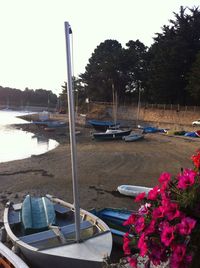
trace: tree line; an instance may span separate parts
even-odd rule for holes
[[[32,106],[36,106],[53,107],[55,108],[57,104],[57,98],[56,94],[53,94],[51,90],[37,89],[35,90],[26,88],[24,91],[17,89],[6,87],[4,87],[0,86],[0,103],[1,105],[5,105],[6,107],[13,106],[21,107]]]
[[[85,69],[86,71],[73,79],[75,91],[79,98],[79,103],[84,102],[85,98],[89,98],[90,100],[110,102],[113,98],[113,90],[117,95],[118,103],[127,103],[137,101],[140,93],[141,102],[150,103],[158,103],[186,105],[198,105],[200,97],[200,14],[199,7],[187,8],[181,6],[179,14],[174,12],[174,19],[169,19],[169,25],[164,25],[161,29],[162,33],[156,33],[153,39],[153,43],[149,48],[143,44],[140,40],[133,41],[133,40],[128,41],[125,48],[116,40],[106,40],[98,45],[93,52]],[[64,96],[65,88],[60,96]]]

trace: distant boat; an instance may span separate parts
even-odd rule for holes
[[[135,133],[132,133],[132,134],[125,136],[121,139],[125,140],[127,142],[131,142],[139,140],[144,139],[144,135]]]
[[[85,268],[102,267],[104,257],[109,257],[112,247],[112,238],[110,229],[100,218],[80,208],[80,240],[78,244],[76,240],[75,216],[74,207],[73,205],[62,200],[49,195],[45,197],[32,197],[28,194],[23,202],[18,204],[8,203],[4,211],[4,224],[7,235],[12,242],[15,248],[20,250],[31,267],[43,268],[56,267],[63,268],[67,267],[76,268],[80,267]]]
[[[46,121],[33,121],[32,123],[36,125],[39,125],[44,126],[50,128],[55,128],[66,127],[67,125],[66,123],[61,121],[56,121],[48,120]]]
[[[93,209],[89,211],[104,221],[110,228],[113,238],[113,242],[119,245],[123,245],[123,237],[130,227],[131,226],[124,226],[123,224],[130,216],[132,214],[137,212],[130,210],[118,208],[104,208],[99,210]]]
[[[0,243],[0,267],[3,268],[28,268],[28,265],[18,256],[10,249],[5,245],[1,242]]]
[[[140,186],[130,185],[122,185],[118,186],[117,190],[122,194],[127,196],[131,196],[135,197],[140,193],[145,192],[147,196],[149,192],[149,191],[153,189],[152,188]]]
[[[184,136],[189,137],[195,137],[193,138],[199,137],[197,133],[195,132],[186,132],[184,135]]]
[[[94,139],[99,140],[119,140],[123,138],[125,136],[129,135],[131,133],[132,129],[125,130],[119,129],[107,129],[106,132],[101,132],[93,133],[93,135]]]
[[[198,130],[194,133],[199,137],[200,137],[200,130]]]
[[[113,127],[117,128],[121,125],[118,123],[115,124],[114,122],[110,121],[93,120],[88,120],[88,124],[89,124],[94,127],[95,130],[100,131],[105,131],[110,128],[112,127],[113,129]]]

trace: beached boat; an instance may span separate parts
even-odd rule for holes
[[[196,130],[198,131],[195,131],[195,133],[199,138],[200,136],[200,130]]]
[[[121,139],[125,136],[129,135],[131,133],[132,129],[125,130],[119,129],[107,129],[106,132],[101,132],[93,133],[93,135],[94,139],[99,140],[117,140]]]
[[[66,127],[67,124],[65,122],[59,121],[55,121],[51,120],[53,121],[34,121],[31,123],[36,125],[43,126],[44,126],[48,128],[57,128]]]
[[[15,247],[16,251],[20,250],[30,266],[33,267],[43,268],[56,267],[62,268],[67,267],[84,267],[86,268],[101,267],[105,257],[110,255],[112,247],[112,237],[110,229],[102,220],[90,213],[80,208],[80,242],[77,244],[76,237],[75,218],[73,205],[57,198],[55,198],[49,195],[45,197],[32,197],[28,194],[23,202],[18,204],[8,203],[4,212],[4,224],[7,235]]]
[[[136,196],[140,193],[145,192],[147,196],[149,192],[149,191],[153,189],[152,188],[140,186],[130,185],[121,185],[117,187],[117,190],[122,194],[127,196],[131,196],[135,197]]]
[[[119,123],[115,123],[111,121],[107,121],[95,120],[88,120],[88,124],[89,124],[94,127],[95,130],[100,131],[105,131],[110,128],[119,128],[120,124]]]
[[[144,139],[144,135],[135,133],[131,133],[130,135],[125,136],[124,135],[122,139],[126,141],[126,142],[130,142],[137,141],[143,139]]]
[[[73,94],[70,49],[70,43],[69,36],[72,31],[68,22],[65,22],[66,46],[67,53],[68,92],[67,90],[68,98],[69,122],[71,153],[71,157],[73,193],[73,205],[62,200],[51,196],[33,198],[28,195],[23,202],[18,204],[8,203],[4,211],[4,224],[7,235],[13,243],[13,246],[21,251],[26,258],[31,267],[38,268],[47,268],[52,267],[67,268],[93,268],[102,267],[105,258],[110,256],[112,245],[112,237],[110,229],[102,220],[90,213],[80,208],[79,203],[79,194],[77,174],[77,156],[75,130],[75,119],[74,98]]]
[[[89,211],[101,219],[110,227],[113,238],[113,242],[117,244],[118,245],[123,245],[123,237],[130,227],[131,226],[124,226],[123,223],[129,218],[131,214],[135,213],[136,214],[137,212],[130,210],[118,208],[105,208],[100,210],[92,209],[93,210]]]
[[[17,255],[14,252],[1,242],[0,243],[0,267],[3,268],[28,268],[28,265]]]

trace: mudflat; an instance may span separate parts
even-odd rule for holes
[[[192,168],[191,156],[196,150],[200,148],[200,138],[193,138],[178,136],[170,136],[161,133],[145,134],[144,139],[135,142],[115,141],[97,141],[92,138],[91,133],[92,129],[84,127],[78,127],[79,132],[76,137],[77,141],[78,178],[80,198],[80,206],[85,209],[95,208],[112,207],[134,209],[135,205],[132,198],[121,195],[116,190],[119,185],[125,184],[129,184],[141,186],[152,187],[156,185],[160,174],[165,171],[170,173],[175,176],[179,173],[182,167]],[[0,164],[0,213],[2,221],[3,210],[7,201],[21,201],[26,194],[40,195],[51,194],[73,203],[73,197],[71,167],[71,162],[69,132],[68,128],[64,129],[59,129],[49,132],[44,130],[44,128],[35,126],[31,124],[25,124],[20,127],[27,131],[33,132],[37,135],[44,135],[59,141],[59,146],[53,150],[38,156],[33,156],[29,158]]]

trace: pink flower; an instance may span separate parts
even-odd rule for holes
[[[156,244],[154,245],[153,243],[151,253],[149,257],[151,261],[155,266],[160,265],[160,264],[162,261],[166,261],[167,259],[165,252],[165,248],[160,245]]]
[[[162,218],[164,215],[164,207],[160,206],[159,207],[154,209],[152,213],[154,219],[155,218]]]
[[[139,217],[135,223],[135,231],[138,233],[142,232],[144,230],[145,226],[145,221],[144,217],[140,217],[140,219]]]
[[[144,215],[149,213],[149,209],[151,206],[151,204],[149,203],[147,203],[143,205],[139,208],[138,213],[140,215]]]
[[[155,227],[156,221],[154,218],[146,228],[145,231],[146,236],[147,235],[153,233],[155,231]]]
[[[167,207],[165,207],[165,214],[170,221],[176,218],[180,217],[180,211],[178,209],[178,204],[176,203],[168,203]]]
[[[193,219],[189,217],[186,217],[182,219],[181,222],[182,223],[177,224],[177,230],[180,234],[185,235],[189,235],[194,227],[195,227],[196,223],[196,220]]]
[[[138,244],[137,245],[140,250],[140,255],[144,257],[146,255],[147,251],[147,243],[145,241],[145,234],[143,233],[140,237],[138,241]]]
[[[162,190],[165,190],[167,187],[171,179],[171,174],[166,172],[163,172],[158,180],[159,182],[162,186],[161,185]]]
[[[130,240],[129,235],[130,234],[126,233],[123,238],[123,250],[125,255],[130,255],[131,254],[131,250],[129,244],[130,244]]]
[[[131,214],[127,220],[123,222],[123,224],[124,226],[129,225],[133,225],[135,222],[137,216],[135,214]]]
[[[151,200],[156,200],[159,193],[159,189],[160,191],[159,186],[155,186],[152,190],[149,191],[148,195],[148,199]]]
[[[137,259],[133,257],[128,257],[127,259],[131,267],[137,268]]]
[[[139,194],[138,194],[135,199],[134,201],[136,202],[140,202],[141,201],[145,198],[146,194],[147,193],[143,192]]]
[[[173,247],[172,255],[174,259],[179,262],[182,261],[185,255],[186,251],[186,246],[183,244],[179,244],[174,246]]]
[[[196,172],[192,170],[188,169],[185,169],[183,173],[184,174],[181,174],[177,177],[178,181],[178,188],[182,189],[186,189],[188,187],[193,185],[195,181]]]
[[[162,233],[161,234],[161,240],[165,246],[169,246],[174,239],[174,227],[170,226],[165,226]]]

